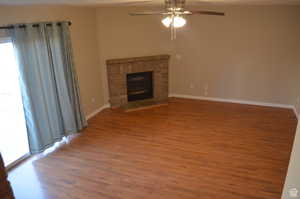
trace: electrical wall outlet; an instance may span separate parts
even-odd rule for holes
[[[204,96],[208,96],[208,84],[205,84],[204,89]]]
[[[182,57],[181,54],[176,54],[175,56],[177,60],[181,60]]]
[[[195,87],[196,86],[192,83],[190,83],[190,89],[194,89]]]
[[[95,98],[93,98],[95,97],[91,98],[91,102],[94,103],[95,103]]]

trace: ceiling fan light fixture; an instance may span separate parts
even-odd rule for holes
[[[186,23],[186,21],[183,17],[179,16],[175,16],[174,19],[174,27],[177,28],[183,27]]]
[[[172,22],[172,18],[169,16],[167,17],[165,17],[162,21],[163,25],[168,28],[169,28]]]
[[[176,38],[176,34],[177,28],[181,28],[181,27],[185,26],[186,22],[187,22],[184,16],[191,15],[208,15],[221,16],[225,16],[225,12],[221,12],[202,10],[192,10],[190,11],[185,9],[185,4],[186,0],[164,0],[165,2],[165,10],[161,11],[148,11],[138,12],[128,13],[132,16],[136,16],[157,15],[165,16],[164,17],[161,21],[164,26],[171,29],[170,30],[171,36],[171,40],[177,39]]]
[[[168,29],[171,25],[175,26],[174,27],[174,28],[178,28],[182,27],[186,24],[186,20],[182,17],[180,16],[176,16],[172,18],[173,17],[168,16],[169,17],[165,17],[162,21],[163,25],[167,27]],[[172,24],[172,19],[173,21],[174,19],[174,23]]]

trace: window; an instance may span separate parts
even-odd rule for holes
[[[0,38],[0,122],[0,149],[5,165],[8,166],[12,164],[29,153],[27,133],[24,114],[19,81],[19,74],[12,43],[9,40],[9,38]]]

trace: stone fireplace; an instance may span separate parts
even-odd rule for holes
[[[152,56],[120,59],[107,60],[107,69],[110,103],[113,108],[124,106],[133,101],[145,100],[146,99],[151,99],[155,102],[160,103],[166,102],[168,98],[168,77],[169,55],[160,55],[156,56]]]

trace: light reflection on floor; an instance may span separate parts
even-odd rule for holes
[[[39,161],[40,159],[45,158],[57,150],[61,147],[69,144],[72,139],[76,138],[79,134],[75,134],[67,137],[64,137],[61,141],[57,142],[51,147],[46,150],[42,153],[33,155],[28,159],[26,161],[22,162],[14,168],[8,172],[8,179],[10,182],[16,199],[56,199],[56,196],[52,197],[47,194],[47,189],[44,187],[42,187],[43,181],[43,176],[39,176],[35,166],[36,162],[34,161]],[[33,192],[27,191],[29,190],[36,190]]]
[[[43,191],[43,190],[40,184],[39,178],[35,170],[34,163],[34,159],[30,159],[22,163],[21,168],[17,167],[13,169],[9,172],[8,179],[10,182],[16,199],[43,199],[48,198]],[[30,190],[32,191],[27,191]]]

